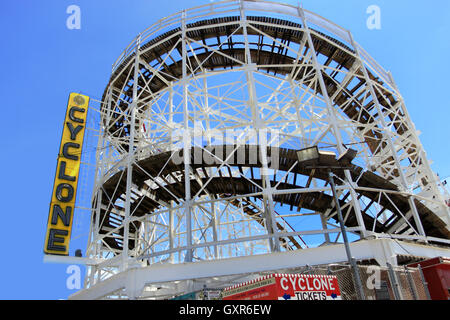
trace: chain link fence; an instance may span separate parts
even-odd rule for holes
[[[410,268],[405,266],[399,267],[394,267],[388,264],[386,268],[375,265],[357,265],[362,285],[362,290],[364,297],[361,297],[354,278],[354,273],[351,267],[347,264],[330,264],[332,265],[312,266],[302,267],[283,271],[287,273],[313,275],[332,275],[337,277],[342,300],[431,300],[426,281],[420,268]],[[171,299],[180,300],[222,300],[222,288],[207,288],[206,285],[203,289],[176,297]],[[271,272],[260,274],[261,276],[276,272]]]
[[[390,265],[383,267],[372,265],[357,265],[360,276],[365,300],[430,300],[428,289],[420,269],[418,268],[394,267]],[[349,265],[339,265],[335,265],[306,267],[298,271],[300,273],[306,274],[327,275],[333,275],[337,277],[341,293],[342,300],[360,300],[359,294],[355,284],[354,275],[353,271]]]

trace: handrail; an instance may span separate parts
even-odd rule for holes
[[[270,1],[240,0],[225,0],[214,2],[191,8],[181,11],[160,19],[151,25],[134,38],[122,52],[112,65],[112,73],[129,57],[135,52],[137,40],[144,45],[149,38],[154,38],[159,35],[165,30],[169,31],[169,26],[181,25],[183,11],[185,14],[187,24],[192,21],[210,16],[222,15],[232,12],[238,13],[241,6],[244,11],[252,11],[269,12],[299,17],[299,10],[303,11],[307,21],[325,30],[337,38],[349,44],[352,42],[350,32],[331,21],[312,12],[304,9],[297,6]],[[370,55],[357,44],[359,51],[368,64],[385,83],[392,85],[387,71],[382,68]]]

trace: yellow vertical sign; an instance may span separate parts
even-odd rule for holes
[[[69,251],[69,243],[71,235],[78,179],[81,160],[81,154],[88,110],[89,97],[75,93],[70,93],[59,152],[51,202],[47,226],[44,251],[47,254],[68,255]]]

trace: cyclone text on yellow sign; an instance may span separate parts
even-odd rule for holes
[[[47,226],[44,251],[47,254],[68,255],[75,205],[76,194],[81,160],[81,154],[83,143],[89,101],[89,97],[75,93],[71,93],[69,98],[58,158]]]

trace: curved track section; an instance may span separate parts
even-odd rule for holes
[[[175,153],[167,152],[138,161],[133,168],[133,182],[137,191],[142,194],[134,199],[132,206],[133,217],[138,218],[152,214],[164,205],[172,201],[178,204],[185,199],[185,180],[176,178],[182,176],[183,168],[172,160]],[[353,166],[351,173],[357,184],[356,190],[359,196],[369,200],[369,204],[363,211],[364,224],[374,226],[373,231],[379,233],[389,233],[390,228],[403,219],[402,212],[409,211],[408,196],[399,192],[397,186],[382,178],[357,166]],[[290,207],[291,211],[294,207],[299,211],[303,209],[324,213],[333,208],[333,197],[324,191],[303,193],[300,189],[306,187],[294,181],[301,181],[295,177],[300,175],[327,181],[327,169],[308,169],[297,164],[296,150],[268,148],[267,152],[269,156],[275,151],[280,157],[278,170],[287,172],[291,175],[283,181],[271,181],[271,186],[281,192],[274,195],[273,200],[277,203]],[[223,198],[228,201],[236,195],[240,202],[242,198],[262,198],[263,183],[262,179],[252,179],[240,174],[228,174],[228,176],[210,177],[207,173],[207,168],[218,167],[219,163],[203,164],[191,164],[191,169],[197,179],[191,181],[191,194],[202,196],[212,195],[218,199]],[[119,239],[123,234],[122,218],[123,208],[111,204],[124,197],[126,188],[126,173],[119,171],[109,178],[103,185],[104,195],[100,217],[102,238],[112,249],[121,250],[122,245]],[[428,235],[439,238],[450,239],[450,233],[443,222],[418,200],[416,204]],[[259,146],[216,146],[207,148],[214,156],[219,155],[229,163],[237,163],[237,152],[240,147],[245,153],[245,159],[251,159],[250,152],[259,153]],[[243,169],[258,170],[262,168],[262,162],[252,163],[248,161],[237,166],[241,173]],[[352,207],[346,221],[346,227],[354,227],[358,225]],[[130,233],[134,234],[142,226],[138,220],[130,225]],[[334,174],[341,178],[335,181],[341,185],[345,178],[343,170],[335,170]],[[379,207],[377,216],[369,215],[368,210],[376,202]],[[390,217],[382,222],[378,220],[382,212],[390,212]],[[194,163],[195,153],[204,150],[194,148],[191,154],[190,163]],[[347,196],[341,198],[341,207],[347,207]],[[260,213],[246,213],[256,219],[261,219]],[[408,222],[415,227],[414,219],[409,216]],[[135,241],[129,241],[129,248],[134,249]],[[337,161],[329,166],[340,166]],[[336,216],[328,214],[337,220]],[[162,185],[158,180],[164,181]]]
[[[252,27],[247,29],[247,34],[255,37],[256,42],[249,42],[250,55],[258,70],[275,75],[290,75],[293,80],[301,81],[304,87],[322,96],[321,87],[312,85],[312,80],[316,78],[314,67],[308,63],[298,65],[299,58],[306,57],[311,51],[305,40],[302,25],[288,21],[267,17],[250,17],[246,17]],[[187,57],[189,66],[188,75],[213,70],[232,69],[246,64],[245,51],[242,40],[243,31],[239,17],[226,17],[201,21],[187,25],[187,29],[195,29],[195,31],[187,31],[186,36],[194,42],[208,43],[207,47],[193,49],[192,54]],[[144,77],[139,78],[139,95],[141,100],[150,101],[154,95],[167,87],[168,83],[182,79],[182,60],[163,59],[174,50],[181,54],[181,28],[176,28],[145,43],[140,50]],[[373,128],[365,131],[366,141],[372,153],[385,146],[380,128],[377,127],[377,114],[370,113],[374,108],[373,98],[363,97],[359,90],[366,86],[362,71],[358,70],[350,77],[341,79],[341,72],[323,73],[328,95],[333,98],[333,104],[344,112],[349,118],[364,125],[371,124]],[[111,135],[118,137],[128,136],[130,130],[125,121],[133,95],[132,76],[134,53],[119,65],[110,78],[110,82],[103,96],[104,101],[110,84],[117,88],[124,88],[119,99],[115,99],[110,122],[106,124]],[[324,66],[335,65],[337,70],[352,70],[356,60],[353,50],[341,42],[313,29],[311,34],[315,52],[325,58]],[[381,105],[388,110],[398,102],[389,90],[383,87],[383,83],[368,71],[370,79],[379,83],[377,98]],[[399,135],[409,131],[405,124],[396,122],[395,129]],[[303,49],[301,57],[294,51],[285,48],[295,43]],[[140,112],[145,112],[146,106],[144,105]],[[270,46],[263,37],[269,38]],[[127,145],[123,145],[124,150],[128,150]],[[145,86],[151,90],[144,90]],[[222,38],[226,38],[225,44]]]

